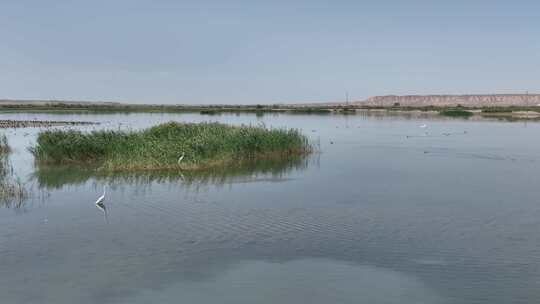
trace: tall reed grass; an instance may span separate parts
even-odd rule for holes
[[[38,162],[53,164],[78,164],[95,165],[100,169],[109,170],[170,169],[174,168],[191,169],[199,169],[246,159],[284,157],[309,153],[312,150],[307,138],[295,129],[269,129],[263,126],[232,126],[216,123],[182,123],[170,122],[141,131],[118,131],[108,130],[85,133],[78,131],[49,130],[39,134],[36,146],[31,149]],[[178,163],[178,158],[185,153],[184,159]]]
[[[9,160],[9,154],[11,150],[6,136],[3,133],[0,137],[0,204],[8,207],[13,206],[20,206],[23,201],[27,196],[28,192],[19,178],[15,176],[13,168]]]
[[[4,155],[5,154],[9,153],[11,150],[10,146],[9,146],[7,138],[5,134],[1,134],[3,135],[0,135],[0,154]]]

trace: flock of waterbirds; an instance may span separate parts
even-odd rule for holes
[[[450,136],[457,133],[443,132],[442,135],[446,136]],[[420,125],[417,127],[424,129],[428,127],[425,123]],[[465,129],[464,131],[459,133],[460,134],[466,134],[468,133]],[[424,132],[424,136],[428,136],[430,134],[427,132],[428,131]],[[430,152],[425,150],[423,152],[424,154],[428,154]],[[406,138],[410,138],[413,136],[407,135]]]
[[[443,132],[442,135],[446,136],[450,136],[458,133]],[[426,125],[425,123],[420,125],[417,127],[424,129],[428,128],[427,124]],[[464,131],[459,133],[460,134],[466,134],[468,133],[465,129]],[[409,135],[406,135],[406,138],[411,138],[416,136]],[[429,135],[429,132],[425,131],[424,133],[424,137],[425,136]]]
[[[466,134],[468,133],[465,129],[463,132],[455,133],[447,132],[443,132],[442,135],[445,136],[449,136],[457,134]],[[429,132],[427,131],[426,130],[422,136],[415,135],[417,136],[411,135],[406,135],[406,138],[420,137],[424,137],[429,135]],[[428,127],[428,125],[424,123],[418,126],[418,127],[422,129],[427,129]],[[312,129],[311,132],[317,132],[317,130],[316,129]],[[334,141],[332,140],[328,143],[333,144],[334,144]],[[339,128],[339,126],[336,126],[336,128]],[[357,127],[360,128],[360,126]],[[428,152],[423,152],[426,153]]]

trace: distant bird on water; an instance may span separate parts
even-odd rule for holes
[[[185,152],[183,152],[181,156],[179,158],[177,162],[179,165],[180,163],[184,158],[185,156]]]
[[[428,126],[425,124],[423,124],[418,127],[422,128],[426,128]]]

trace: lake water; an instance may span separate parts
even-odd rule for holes
[[[215,116],[192,114],[133,114],[79,115],[2,113],[0,119],[80,120],[102,122],[97,126],[75,127],[84,130],[103,128],[137,129],[168,121],[217,121],[235,124],[263,124],[267,126],[300,128],[312,141],[318,151],[307,159],[273,163],[260,163],[234,170],[220,170],[203,175],[150,174],[99,176],[66,168],[36,168],[27,147],[33,145],[38,129],[4,129],[14,150],[10,157],[15,174],[24,181],[32,195],[20,205],[8,203],[0,207],[0,303],[404,303],[540,303],[540,123],[450,119],[429,116],[335,115],[274,115],[230,114]],[[93,204],[107,184],[106,215]]]

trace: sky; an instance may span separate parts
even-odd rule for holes
[[[223,104],[258,104],[343,101],[347,91],[351,100],[361,100],[373,95],[519,93],[540,91],[540,1],[459,0],[339,1],[255,1],[228,0],[224,1],[164,1],[111,0],[75,1],[53,0],[42,1],[0,0],[0,98],[111,101],[140,103]]]

